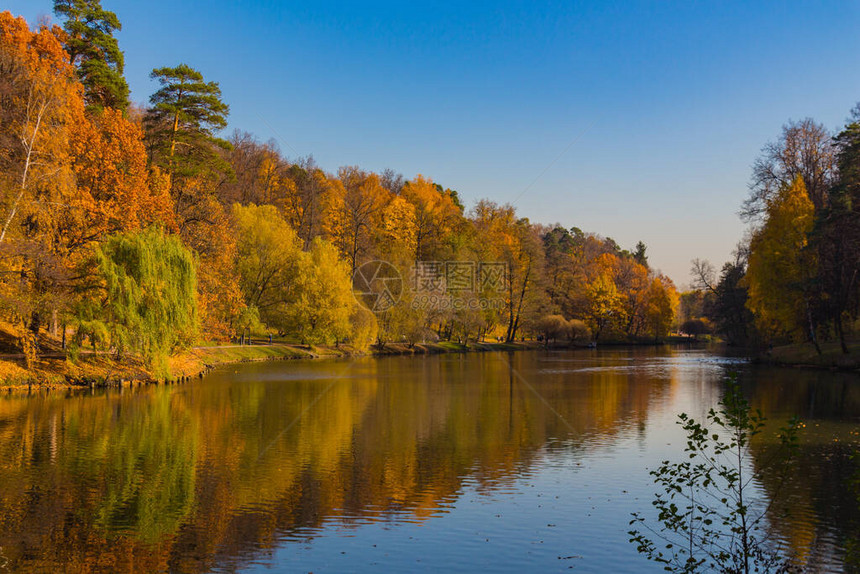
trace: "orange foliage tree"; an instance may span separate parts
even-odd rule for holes
[[[59,28],[42,26],[36,31],[30,30],[25,20],[4,12],[0,14],[0,253],[0,308],[17,328],[22,348],[30,361],[35,357],[37,334],[51,312],[64,305],[64,297],[68,284],[68,269],[63,260],[56,225],[58,215],[74,192],[68,144],[71,127],[84,120],[82,91],[62,45],[63,32]]]
[[[420,174],[404,185],[401,194],[404,199],[414,206],[415,248],[415,259],[422,260],[441,258],[441,245],[443,241],[450,232],[456,218],[461,215],[460,209],[456,206],[451,196],[446,194],[430,179],[426,179]]]
[[[76,182],[76,193],[67,215],[70,220],[67,228],[66,241],[71,246],[83,245],[112,233],[135,230],[156,223],[172,229],[175,225],[171,200],[164,186],[159,185],[157,176],[151,176],[147,164],[147,158],[141,127],[126,118],[119,111],[108,108],[101,114],[77,125],[70,138],[72,161]]]

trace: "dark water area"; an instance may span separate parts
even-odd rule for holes
[[[805,422],[799,453],[786,485],[765,479],[757,491],[763,502],[778,494],[768,516],[773,535],[810,572],[848,572],[860,569],[860,456],[851,458],[860,448],[860,376],[822,371],[767,368],[703,351],[665,348],[496,353],[250,364],[223,368],[192,384],[119,390],[49,393],[0,398],[0,572],[242,572],[491,571],[661,572],[638,554],[626,535],[631,512],[650,512],[655,487],[648,472],[665,459],[681,460],[685,437],[675,421],[682,411],[700,419],[718,402],[727,371],[738,371],[745,394],[773,423],[754,441],[750,465],[763,464],[775,447],[775,428],[796,413]]]

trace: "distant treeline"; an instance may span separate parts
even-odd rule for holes
[[[248,332],[277,334],[307,344],[349,343],[355,347],[441,338],[465,341],[486,337],[513,340],[529,335],[551,340],[664,338],[674,322],[679,297],[670,280],[650,270],[643,243],[630,252],[608,239],[573,229],[535,224],[517,215],[515,207],[482,200],[467,209],[456,192],[420,175],[408,180],[393,171],[373,173],[351,166],[328,174],[309,157],[286,159],[275,145],[238,131],[226,140],[219,136],[230,112],[217,85],[186,64],[152,70],[160,86],[144,109],[131,105],[123,70],[123,54],[112,34],[122,26],[116,15],[101,8],[99,0],[55,0],[55,12],[63,26],[31,26],[8,12],[0,14],[0,322],[0,329],[31,362],[47,343],[66,350],[72,358],[83,346],[142,356],[154,370],[164,371],[166,357],[197,340],[230,340]],[[457,286],[457,305],[420,305],[413,288],[415,262],[456,262],[505,264],[506,280],[489,287],[476,280]],[[405,280],[398,305],[372,313],[357,303],[352,292],[352,274],[367,261],[389,261]]]

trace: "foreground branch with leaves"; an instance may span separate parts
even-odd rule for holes
[[[769,461],[757,466],[751,463],[750,448],[753,438],[764,431],[765,419],[760,410],[754,410],[743,396],[736,376],[731,374],[718,409],[709,411],[704,424],[682,413],[678,422],[686,433],[686,460],[682,462],[665,461],[649,474],[663,491],[656,494],[652,503],[657,511],[657,526],[640,513],[634,513],[629,534],[638,551],[649,559],[664,565],[666,571],[687,573],[710,571],[728,573],[771,572],[791,572],[790,558],[781,553],[779,545],[769,537],[767,518],[776,495],[767,502],[758,489],[764,475],[779,476],[781,485],[791,468],[789,462],[796,454],[798,430],[803,426],[796,417],[778,432],[779,447]]]

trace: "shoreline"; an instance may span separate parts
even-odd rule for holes
[[[302,360],[343,359],[362,357],[373,357],[532,350],[589,350],[588,345],[563,343],[546,343],[531,340],[507,343],[503,342],[459,343],[454,342],[418,343],[411,346],[404,343],[389,343],[381,348],[373,347],[365,351],[358,351],[348,345],[332,346],[315,346],[275,342],[271,344],[258,342],[245,345],[218,345],[194,347],[170,359],[171,380],[157,380],[136,359],[126,358],[119,364],[106,353],[93,353],[85,355],[75,364],[63,358],[50,356],[41,360],[35,372],[26,371],[14,362],[0,359],[0,392],[5,390],[6,394],[44,390],[72,390],[102,388],[125,388],[149,385],[182,384],[201,378],[213,369],[226,365],[256,362]],[[664,346],[707,346],[707,341],[674,338],[666,341],[607,341],[598,343],[598,348],[626,348]],[[10,364],[13,368],[11,382],[8,373]]]
[[[76,364],[51,354],[39,359],[34,373],[19,366],[20,359],[0,359],[0,390],[8,393],[38,390],[69,390],[93,388],[121,388],[148,385],[179,384],[201,378],[213,369],[225,365],[272,361],[340,359],[371,356],[422,355],[456,353],[544,349],[546,345],[532,341],[509,343],[424,343],[411,346],[404,344],[387,344],[382,348],[372,348],[366,351],[358,351],[346,345],[336,346],[318,346],[281,343],[261,344],[201,346],[192,348],[171,358],[169,362],[172,378],[168,380],[155,379],[136,359],[128,358],[119,363],[102,353],[87,354]],[[554,346],[550,348],[574,349],[570,346]]]
[[[753,362],[757,364],[790,368],[803,368],[853,373],[860,373],[860,341],[851,341],[846,344],[850,353],[843,353],[840,344],[836,342],[830,342],[820,343],[821,351],[820,356],[811,343],[804,343],[781,346],[759,352],[752,357]]]

